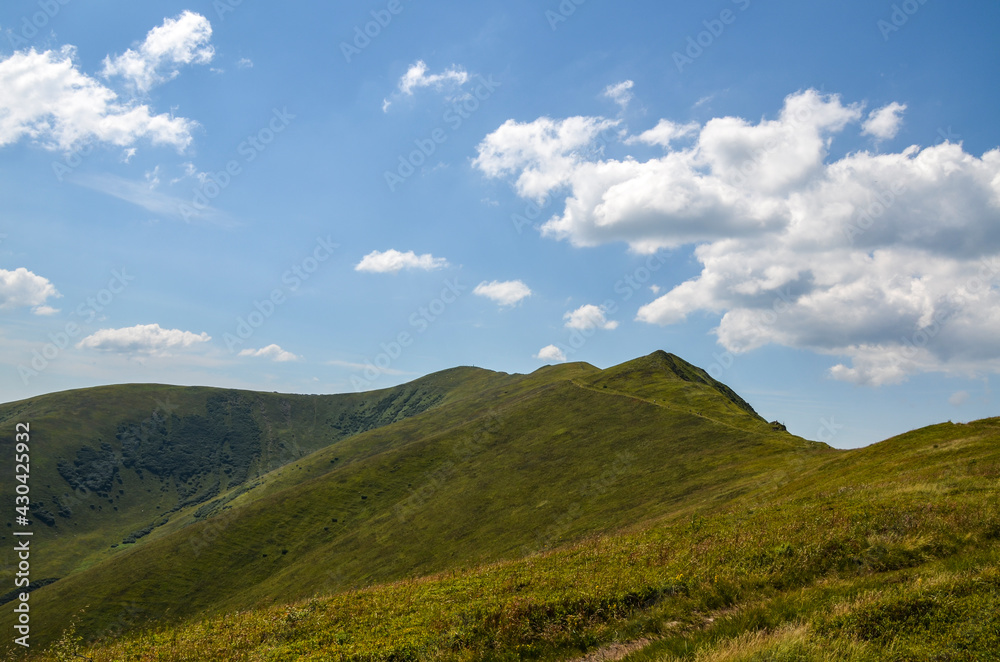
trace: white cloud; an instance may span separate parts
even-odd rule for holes
[[[848,358],[829,372],[833,378],[871,385],[895,383],[922,371],[969,375],[1000,370],[1000,247],[1000,148],[975,157],[953,142],[881,155],[858,151],[830,161],[831,142],[850,127],[862,132],[862,104],[844,104],[839,97],[809,90],[788,96],[777,118],[752,122],[736,117],[715,117],[693,132],[691,145],[675,148],[665,145],[664,155],[647,160],[580,157],[605,118],[574,118],[558,121],[543,117],[529,124],[504,123],[481,143],[475,164],[489,177],[511,177],[520,196],[538,200],[566,190],[565,204],[541,227],[544,235],[583,247],[624,241],[633,252],[648,254],[662,248],[692,246],[703,272],[640,308],[637,320],[663,325],[677,323],[699,311],[720,316],[717,339],[730,352],[746,352],[770,343]],[[573,140],[559,139],[569,123],[576,127]]]
[[[123,54],[115,57],[107,56],[104,61],[103,77],[120,76],[128,80],[139,92],[147,92],[154,86],[175,78],[179,73],[179,65],[204,64],[210,63],[214,56],[214,49],[210,43],[212,32],[211,23],[203,16],[186,10],[177,17],[165,19],[162,25],[150,30],[145,40],[136,50],[130,49]]]
[[[469,74],[461,67],[454,65],[439,74],[427,74],[428,68],[424,61],[418,59],[401,78],[398,85],[400,93],[411,97],[416,89],[431,87],[437,90],[441,90],[449,86],[457,87],[466,83],[469,79]]]
[[[182,151],[192,140],[191,132],[197,124],[190,120],[165,114],[153,115],[147,105],[121,102],[113,91],[78,70],[74,63],[75,49],[70,45],[58,51],[19,51],[0,61],[0,88],[5,92],[0,98],[0,146],[16,143],[23,138],[33,139],[45,148],[69,151],[90,140],[126,147],[145,137],[155,144],[170,145]]]
[[[969,392],[965,391],[958,391],[949,397],[949,402],[952,406],[959,407],[963,405],[969,400],[970,396]]]
[[[145,178],[149,189],[152,190],[158,187],[161,182],[160,179],[160,166],[156,165],[152,171],[145,171]]]
[[[456,90],[469,81],[470,77],[465,69],[457,65],[452,65],[441,73],[435,74],[428,74],[428,67],[423,60],[419,60],[411,65],[398,82],[398,91],[391,97],[407,96],[412,97],[417,89],[432,88],[439,92],[447,89]],[[384,98],[381,111],[387,112],[392,103],[391,98]]]
[[[250,349],[246,349],[239,352],[239,356],[243,357],[264,358],[270,359],[275,362],[290,362],[299,360],[301,358],[294,354],[283,349],[276,344],[272,344],[257,350]]]
[[[574,117],[559,121],[543,117],[531,123],[518,123],[510,119],[483,140],[477,148],[478,154],[472,163],[489,177],[500,177],[518,173],[515,186],[520,196],[540,201],[551,192],[571,183],[573,174],[586,164],[583,152],[600,133],[618,125],[618,121],[600,118]]]
[[[711,102],[718,95],[714,92],[713,94],[707,95],[699,99],[693,106],[693,108],[699,108]]]
[[[93,349],[115,353],[147,355],[167,355],[170,350],[185,349],[212,340],[207,333],[198,334],[175,329],[163,329],[157,323],[117,329],[102,329],[80,341],[76,347],[83,349]]]
[[[244,57],[237,61],[237,67],[240,69],[244,69],[253,68],[254,64],[252,60]]]
[[[565,362],[567,358],[563,351],[555,345],[549,345],[542,348],[534,357],[534,358],[546,361],[561,362]]]
[[[633,98],[633,95],[631,91],[635,83],[631,80],[627,80],[616,84],[609,85],[603,92],[603,96],[613,101],[617,104],[624,110]]]
[[[358,271],[376,273],[397,273],[403,269],[434,270],[447,267],[449,263],[443,258],[435,258],[430,253],[417,256],[412,250],[405,253],[391,249],[383,252],[374,251],[364,257],[354,269]]]
[[[643,143],[665,147],[669,147],[672,142],[680,138],[688,136],[698,131],[701,127],[696,123],[678,124],[666,119],[661,119],[657,126],[642,133],[637,136],[630,137],[624,141],[628,144]]]
[[[515,305],[522,300],[532,294],[530,288],[520,280],[502,282],[498,281],[486,282],[482,282],[474,289],[473,294],[486,297],[494,301],[502,306],[511,306]]]
[[[876,110],[869,114],[868,119],[862,124],[862,134],[870,135],[879,140],[890,140],[896,137],[902,123],[902,114],[908,107],[896,101],[884,107]]]
[[[607,321],[604,309],[595,305],[589,304],[581,307],[574,311],[568,312],[563,316],[566,321],[566,328],[581,330],[595,329],[612,330],[618,328],[618,322],[614,321]]]
[[[48,299],[62,296],[49,280],[22,267],[12,271],[0,269],[0,310],[30,307],[33,313],[39,315],[50,315],[59,311],[47,305]]]

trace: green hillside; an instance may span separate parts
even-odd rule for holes
[[[856,451],[837,451],[777,430],[727,387],[674,355],[658,352],[603,371],[582,363],[545,368],[530,375],[506,375],[471,369],[448,371],[378,395],[330,396],[355,398],[352,411],[373,411],[372,402],[418,402],[376,422],[315,441],[315,450],[266,473],[256,464],[242,482],[223,482],[212,498],[177,509],[169,523],[131,545],[121,545],[32,594],[34,645],[61,640],[50,660],[80,652],[96,660],[243,660],[569,659],[598,648],[643,660],[930,659],[982,659],[998,639],[996,613],[1000,421],[935,426]],[[300,443],[324,427],[298,416],[281,428]],[[219,435],[233,434],[240,411],[230,404]],[[140,466],[118,467],[131,480]],[[249,410],[258,427],[265,408]]]
[[[0,426],[11,429],[18,422],[30,422],[32,435],[31,493],[35,543],[42,551],[32,568],[37,579],[65,577],[141,540],[173,529],[189,520],[182,517],[224,494],[253,487],[262,475],[349,436],[394,422],[440,405],[466,388],[477,389],[484,380],[504,380],[502,375],[471,369],[447,371],[400,387],[368,393],[327,396],[284,395],[231,390],[150,385],[127,385],[68,391],[0,406]],[[5,570],[11,568],[10,532],[2,532]],[[4,435],[0,448],[7,458],[13,455],[13,435]],[[4,496],[13,504],[13,485],[5,483]]]

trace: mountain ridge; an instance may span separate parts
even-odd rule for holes
[[[58,572],[39,571],[64,578],[36,591],[42,604],[83,607],[75,593],[100,594],[92,585],[113,586],[117,576],[167,577],[173,556],[198,545],[204,568],[190,577],[191,586],[218,583],[219,600],[194,600],[192,609],[245,608],[279,591],[277,576],[305,591],[314,581],[313,557],[344,558],[330,590],[446,569],[456,558],[473,564],[546,548],[604,528],[617,517],[635,522],[656,512],[663,497],[630,498],[623,479],[649,451],[651,439],[664,439],[652,452],[661,456],[675,446],[692,461],[655,469],[638,479],[680,498],[709,488],[692,469],[700,465],[710,475],[722,466],[733,477],[747,472],[724,455],[743,443],[775,453],[789,443],[812,448],[790,435],[775,435],[756,415],[737,407],[711,378],[685,379],[699,370],[676,357],[666,366],[658,354],[644,357],[658,375],[645,393],[634,360],[603,371],[584,362],[547,366],[526,375],[500,373],[472,367],[454,367],[387,390],[338,396],[294,396],[233,390],[136,385],[72,391],[18,404],[19,415],[37,408],[34,426],[43,440],[61,401],[76,423],[101,429],[52,472],[37,472],[42,481],[61,479],[84,493],[98,511],[92,518],[91,553],[74,566],[67,560]],[[220,521],[237,540],[259,539],[258,531],[288,528],[275,513],[297,510],[311,531],[292,538],[310,542],[276,549],[268,542],[251,544],[258,556],[244,559],[242,578],[228,578],[228,561],[199,543]],[[110,406],[100,398],[115,398],[119,409],[130,402],[173,401],[169,412],[156,409],[143,420],[112,424],[100,417]],[[117,540],[107,541],[99,514],[135,495],[131,510],[145,512]],[[455,540],[443,555],[420,544],[393,541],[399,531]],[[377,572],[357,565],[349,557],[366,549],[383,549],[384,560]],[[342,514],[321,525],[323,510],[310,502],[318,494]],[[694,405],[718,411],[717,421],[689,411]],[[686,441],[700,437],[713,429],[714,447]],[[599,505],[602,498],[631,504],[622,511]],[[454,503],[479,515],[445,516]],[[566,519],[583,498],[592,512]],[[675,408],[662,401],[690,391],[686,400]],[[232,599],[234,587],[251,581],[255,586],[236,591],[247,599]],[[207,466],[211,459],[213,472],[194,473],[188,465]],[[11,418],[11,406],[0,406],[0,424]],[[173,456],[195,460],[164,469]],[[261,448],[233,440],[262,439]],[[541,533],[527,535],[540,522]],[[65,524],[56,513],[56,529]]]
[[[146,425],[173,435],[189,417],[215,425],[213,434],[178,433],[177,442],[235,451],[228,440],[256,427],[273,451],[292,438],[298,450],[220,486],[204,500],[177,505],[196,480],[172,473],[169,486],[147,466],[163,454],[141,463],[123,440],[78,436],[94,454],[109,446],[128,496],[166,520],[126,545],[113,542],[121,529],[99,513],[73,539],[104,547],[74,565],[61,578],[32,592],[37,642],[109,662],[152,654],[163,659],[555,659],[608,641],[617,627],[651,637],[642,649],[687,652],[706,628],[700,617],[772,595],[812,595],[810,638],[830,636],[827,599],[850,600],[855,583],[895,582],[892,573],[956,562],[991,568],[990,541],[1000,536],[996,505],[978,503],[1000,476],[1000,431],[995,420],[924,428],[857,451],[840,451],[774,428],[728,387],[677,356],[660,351],[602,370],[583,362],[548,366],[526,375],[457,367],[376,393],[297,397],[206,389],[176,392],[178,408]],[[58,397],[40,420],[41,439],[57,433]],[[106,391],[146,403],[155,387]],[[972,612],[943,617],[951,641]],[[790,622],[788,612],[757,606],[773,625]],[[174,438],[139,427],[136,437],[145,444]],[[58,541],[42,537],[38,557],[58,556]],[[243,634],[223,645],[208,633],[234,628]],[[69,397],[66,410],[73,421],[87,392]],[[96,481],[84,462],[74,480]],[[66,480],[48,457],[51,480]],[[837,602],[837,613],[854,613],[852,603]],[[101,424],[101,406],[86,414]],[[844,594],[819,588],[844,584]],[[733,631],[755,631],[749,620]],[[74,636],[95,643],[85,650]],[[989,611],[990,597],[975,597]],[[0,425],[11,412],[0,406]]]

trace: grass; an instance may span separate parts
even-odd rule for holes
[[[600,536],[557,551],[261,609],[244,611],[172,627],[161,626],[83,651],[95,660],[394,660],[417,659],[468,660],[567,659],[604,643],[647,637],[655,641],[628,660],[993,660],[998,642],[997,591],[1000,587],[996,481],[926,462],[917,471],[929,474],[944,470],[960,484],[930,504],[915,493],[871,484],[879,470],[859,463],[855,481],[840,484],[836,496],[819,489],[775,498],[771,490],[695,517],[663,517],[631,532]],[[968,426],[992,434],[962,448],[982,461],[995,461],[1000,450],[996,421]],[[822,489],[828,466],[808,470]],[[772,504],[762,506],[759,497],[769,495]]]
[[[650,641],[627,660],[977,660],[996,651],[1000,452],[1000,419],[934,426],[855,451],[838,451],[776,431],[727,392],[675,358],[659,353],[603,372],[584,364],[565,365],[526,376],[493,376],[423,413],[342,440],[261,477],[260,484],[211,516],[154,538],[32,594],[33,605],[57,626],[46,636],[62,648],[31,658],[45,661],[77,653],[99,660],[562,660],[613,642]]]
[[[787,592],[748,606],[717,620],[697,636],[671,636],[626,659],[634,662],[692,660],[745,662],[771,660],[837,661],[926,660],[993,660],[1000,644],[1000,620],[997,615],[1000,604],[1000,564],[995,550],[965,550],[956,557],[924,563],[919,568],[873,574],[864,578],[829,580],[797,592]],[[961,558],[962,570],[947,567]]]

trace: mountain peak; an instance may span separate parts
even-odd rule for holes
[[[660,402],[684,403],[697,413],[713,418],[723,418],[742,427],[747,424],[754,426],[760,423],[766,423],[748,402],[727,385],[715,379],[704,370],[669,352],[658,350],[650,354],[604,370],[592,380],[591,385],[603,388],[610,388]]]

